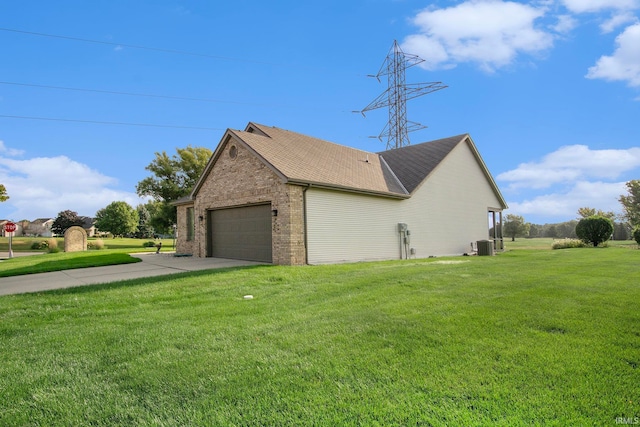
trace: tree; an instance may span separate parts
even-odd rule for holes
[[[173,234],[173,226],[176,222],[176,211],[175,207],[167,203],[151,200],[144,205],[150,216],[149,224],[154,230],[154,234]]]
[[[614,230],[613,222],[608,218],[602,216],[594,215],[580,220],[576,226],[576,233],[579,239],[587,243],[592,243],[595,248],[601,243],[607,241],[611,236]]]
[[[550,224],[549,226],[545,225],[545,228],[544,237],[558,238],[558,230],[556,224]]]
[[[617,215],[612,211],[606,212],[598,209],[586,207],[580,207],[578,211],[579,218],[585,218],[597,215],[598,216],[602,216],[610,219],[613,221]]]
[[[61,235],[65,233],[67,229],[73,226],[83,226],[83,220],[78,215],[76,211],[66,210],[59,213],[55,219],[52,225],[52,232],[56,234]]]
[[[0,184],[0,202],[3,202],[9,199],[5,186],[2,184]]]
[[[632,226],[636,226],[640,225],[640,180],[632,180],[626,183],[628,191],[628,195],[622,195],[619,197],[619,201],[623,206],[624,216]]]
[[[141,204],[136,207],[139,218],[138,226],[134,237],[141,238],[149,238],[153,237],[154,233],[154,228],[152,227],[150,222],[151,218],[149,211],[145,205]]]
[[[636,241],[639,246],[640,244],[640,226],[638,227],[636,227],[633,231],[633,237],[635,241]]]
[[[574,220],[556,224],[556,234],[558,238],[571,238],[575,237],[575,228],[578,222],[578,221]]]
[[[185,148],[176,148],[177,154],[169,157],[166,152],[155,153],[155,158],[146,168],[153,176],[145,178],[136,185],[136,193],[141,197],[148,196],[152,197],[154,201],[162,203],[161,207],[156,206],[153,210],[149,210],[152,217],[151,221],[156,229],[167,232],[176,221],[176,209],[170,203],[190,194],[196,183],[202,174],[212,153],[207,147],[193,147],[189,145]]]
[[[138,212],[124,201],[115,201],[110,204],[96,213],[96,226],[100,231],[109,232],[114,236],[122,236],[135,233],[139,220]]]
[[[615,222],[614,220],[614,231],[612,239],[615,240],[629,240],[630,238],[630,230],[629,225],[625,222]]]
[[[505,235],[512,238],[512,241],[515,241],[515,237],[524,237],[528,235],[530,228],[530,224],[526,223],[523,217],[518,215],[509,214],[505,216],[504,227],[504,231]]]

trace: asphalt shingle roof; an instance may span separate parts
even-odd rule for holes
[[[378,154],[340,145],[316,138],[277,128],[251,123],[247,131],[230,131],[239,139],[245,143],[291,182],[307,183],[368,192],[407,196],[406,191],[385,162],[381,160]]]
[[[469,136],[466,134],[456,136],[418,144],[407,146],[378,153],[385,160],[406,189],[409,193],[413,192],[453,149],[459,143]]]
[[[250,122],[244,131],[228,129],[223,141],[227,141],[231,137],[244,144],[258,156],[286,182],[291,184],[312,185],[329,188],[401,198],[408,198],[418,187],[438,166],[459,143],[468,140],[474,150],[469,134],[465,134],[376,153],[364,151],[282,129]],[[186,203],[195,196],[224,145],[221,142],[190,197],[177,203]],[[506,204],[482,160],[477,157],[498,197]]]

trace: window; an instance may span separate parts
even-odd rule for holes
[[[195,225],[194,208],[190,207],[186,210],[187,233],[186,236],[186,240],[188,241],[192,241],[194,240],[195,232]]]

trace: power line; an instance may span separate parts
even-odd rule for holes
[[[22,119],[27,120],[53,121],[60,122],[70,122],[90,124],[118,125],[123,126],[133,126],[146,127],[167,128],[184,129],[199,130],[216,130],[214,131],[227,130],[222,128],[189,126],[173,125],[166,125],[142,123],[124,122],[101,121],[95,120],[70,119],[60,118],[41,117],[31,116],[4,115],[0,114],[0,118]]]
[[[84,42],[89,43],[131,48],[136,49],[192,56],[202,57],[220,60],[252,63],[275,66],[286,66],[286,65],[248,59],[222,56],[171,49],[152,47],[130,44],[111,42],[99,40],[84,38],[59,35],[13,29],[9,28],[0,27],[0,31],[10,32],[37,36]]]
[[[274,107],[274,105],[254,103],[235,101],[221,100],[205,98],[186,97],[165,95],[140,93],[119,91],[113,91],[96,89],[78,88],[59,86],[12,82],[0,81],[0,84],[28,87],[51,89],[72,91],[98,93],[106,94],[121,95],[167,99],[205,102],[216,103],[225,103],[243,105],[250,105],[259,106]],[[295,108],[295,107],[280,106],[280,107]]]

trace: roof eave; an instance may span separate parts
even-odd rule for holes
[[[407,199],[412,196],[409,194],[405,194],[388,192],[366,189],[344,186],[304,180],[289,179],[286,183],[292,185],[296,185],[324,189],[341,191],[360,194],[399,199]]]
[[[502,209],[508,209],[508,205],[494,179],[487,167],[470,135],[467,133],[465,140],[472,151],[473,154],[480,166],[483,172],[494,192],[499,201],[502,206]]]
[[[170,202],[170,205],[175,206],[182,206],[187,205],[194,204],[195,200],[193,197],[189,196],[178,199],[172,202]]]

